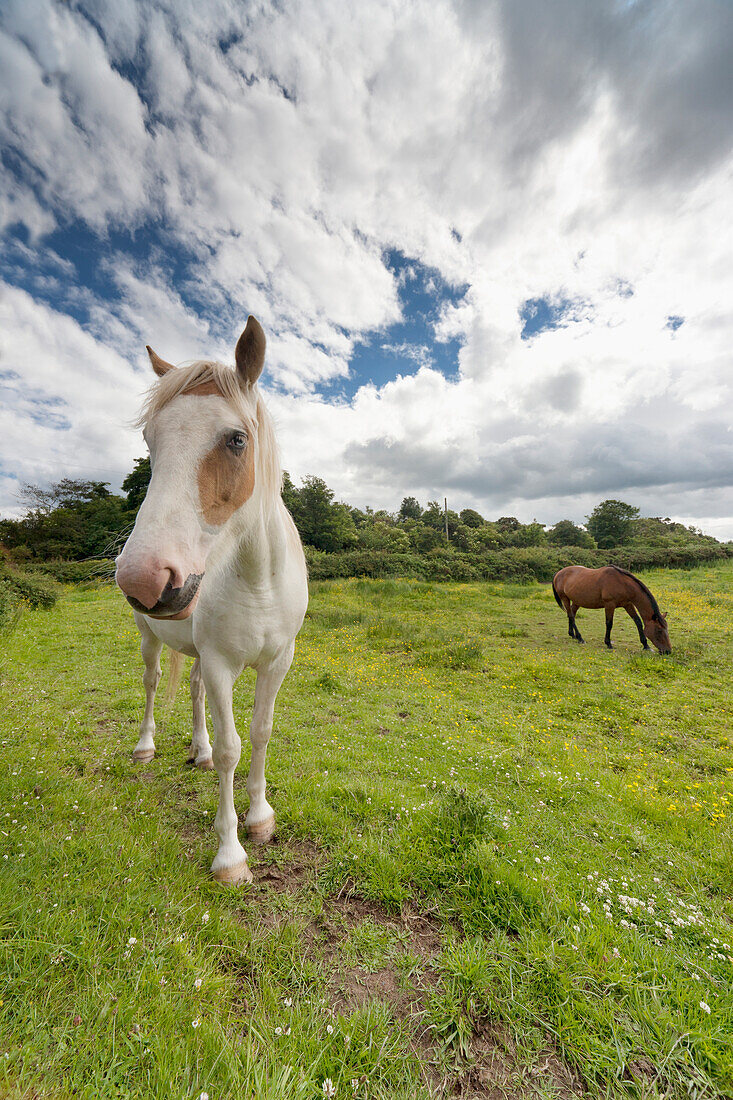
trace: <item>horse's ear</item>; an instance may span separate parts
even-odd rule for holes
[[[668,613],[666,612],[662,612],[662,618],[666,621],[668,617]]]
[[[150,359],[151,364],[156,374],[160,377],[164,376],[169,371],[175,369],[173,365],[161,359],[153,350],[150,346],[146,345],[146,349]]]
[[[245,328],[238,340],[235,353],[236,368],[241,385],[247,387],[254,385],[259,377],[264,367],[266,340],[264,332],[258,321],[250,314]]]

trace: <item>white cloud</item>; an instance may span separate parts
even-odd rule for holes
[[[248,311],[258,314],[269,333],[268,381],[291,474],[319,473],[352,502],[394,507],[403,494],[440,495],[445,489],[478,509],[522,514],[556,508],[581,519],[594,495],[627,495],[651,512],[731,516],[732,441],[722,428],[731,398],[730,351],[733,341],[730,203],[733,115],[729,82],[732,10],[716,3],[627,5],[463,0],[347,6],[332,0],[241,8],[228,4],[91,2],[71,9],[49,0],[7,4],[0,59],[5,75],[0,136],[24,157],[26,188],[10,177],[0,188],[0,220],[22,220],[35,242],[55,223],[80,218],[96,230],[158,223],[174,252],[198,258],[185,286],[177,284],[163,253],[145,264],[115,255],[107,263],[121,297],[114,307],[86,298],[90,329],[54,317],[55,393],[71,398],[77,351],[117,364],[126,360],[125,400],[131,403],[145,341],[172,362],[208,353],[227,358]],[[460,377],[450,382],[430,366],[430,350],[386,333],[400,315],[400,286],[382,257],[391,248],[435,268],[449,284],[470,286],[463,300],[443,308],[435,340],[459,339]],[[363,387],[349,404],[316,396],[314,387],[346,378],[354,347],[377,333],[375,343],[412,358],[422,368],[381,388]],[[30,336],[32,310],[26,301],[5,335],[31,389],[50,384]],[[520,309],[529,297],[574,303],[556,329],[522,341]],[[19,432],[11,459],[35,469]],[[50,310],[36,304],[39,323],[48,328]],[[675,332],[666,325],[670,314],[685,319]],[[16,402],[16,417],[30,417],[30,409]]]
[[[6,31],[0,34],[0,67],[4,74],[0,96],[0,138],[6,148],[15,150],[31,168],[33,182],[47,207],[59,215],[79,215],[103,233],[109,220],[135,224],[147,206],[145,152],[151,141],[145,129],[142,106],[133,87],[111,67],[98,34],[83,19],[48,0],[36,0],[31,4],[12,0],[4,13]]]
[[[6,476],[10,467],[14,477],[4,477],[1,486],[3,511],[14,514],[18,509],[17,490],[23,481],[46,484],[67,477],[110,481],[117,485],[131,468],[134,457],[143,452],[139,434],[127,426],[136,416],[141,394],[150,382],[147,372],[135,372],[125,358],[81,329],[76,321],[37,302],[22,290],[0,284],[0,387],[2,391],[0,425]]]

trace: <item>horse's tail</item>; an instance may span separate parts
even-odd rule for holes
[[[561,600],[555,587],[554,578],[552,584],[552,589],[555,600],[560,608],[564,610],[564,608]]]
[[[182,674],[184,661],[184,654],[178,651],[170,649],[168,679],[165,695],[165,703],[166,707],[170,707],[173,703],[179,686]]]

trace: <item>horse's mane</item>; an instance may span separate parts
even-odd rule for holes
[[[260,488],[264,502],[279,500],[282,486],[282,474],[273,424],[256,385],[243,390],[235,370],[217,361],[200,360],[185,366],[167,371],[149,390],[135,426],[141,428],[177,397],[191,392],[199,386],[213,384],[220,390],[222,396],[234,409],[255,441],[256,451],[256,467],[255,484]]]
[[[649,599],[652,606],[653,613],[652,618],[661,621],[662,617],[660,609],[655,598],[647,586],[637,577],[631,572],[616,565],[609,566],[622,574],[631,578],[639,586]]]

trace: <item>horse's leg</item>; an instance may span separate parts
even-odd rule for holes
[[[237,815],[234,804],[233,789],[233,778],[241,753],[241,740],[237,733],[233,717],[232,690],[236,676],[220,656],[215,655],[202,655],[201,670],[210,706],[214,730],[213,763],[219,778],[219,800],[214,824],[219,840],[219,847],[211,868],[214,878],[222,882],[233,883],[252,882],[252,875],[248,866],[246,852],[239,842],[237,834]]]
[[[577,626],[575,617],[580,605],[571,603],[570,609],[571,623],[575,638],[580,644],[584,644],[584,640],[581,635]]]
[[[188,763],[195,762],[198,767],[204,770],[213,769],[212,751],[206,725],[205,702],[205,690],[200,665],[200,658],[196,657],[190,672],[190,685],[192,708],[192,723],[193,731],[191,744],[188,751]]]
[[[571,603],[568,597],[563,594],[561,598],[563,606],[566,612],[568,619],[568,634],[571,639],[575,640],[575,631],[571,608]]]
[[[646,637],[644,633],[643,622],[632,603],[626,606],[625,609],[634,622],[637,628],[641,644],[644,649],[648,651],[649,647]]]
[[[249,838],[258,843],[269,841],[274,833],[275,815],[265,796],[266,783],[265,776],[265,764],[267,747],[272,730],[275,699],[293,658],[295,644],[291,644],[281,658],[267,669],[259,670],[257,675],[253,716],[250,728],[251,750],[251,759],[247,782],[250,803],[245,822]]]
[[[606,607],[605,612],[606,623],[605,644],[609,649],[613,648],[611,641],[611,633],[614,617],[614,607]]]
[[[161,676],[160,655],[164,644],[144,625],[139,627],[141,634],[141,651],[145,667],[143,678],[146,694],[145,710],[139,733],[139,740],[132,754],[133,761],[141,763],[149,762],[154,756],[155,751],[154,736],[155,732],[154,709],[154,699]]]

